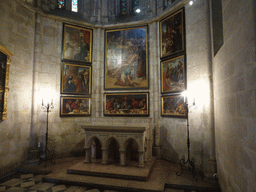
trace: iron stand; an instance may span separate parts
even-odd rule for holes
[[[189,109],[187,102],[185,106],[186,106],[187,118],[187,142],[188,158],[186,162],[185,158],[180,159],[180,163],[181,171],[180,173],[176,172],[177,177],[178,176],[181,176],[183,172],[183,166],[184,168],[187,163],[188,165],[188,170],[192,172],[193,176],[193,177],[196,181],[199,180],[195,177],[197,172],[195,166],[195,160],[194,158],[190,158],[190,144],[189,127],[189,117],[188,119]]]
[[[47,122],[45,138],[45,149],[44,151],[40,151],[39,154],[39,163],[37,164],[40,164],[45,161],[45,169],[47,165],[47,161],[49,161],[49,159],[52,163],[56,163],[52,161],[55,155],[55,151],[53,150],[49,150],[48,147],[48,116],[51,108],[53,108],[53,103],[49,104],[48,102],[47,105],[44,105],[42,101],[42,109],[45,109],[47,113]]]

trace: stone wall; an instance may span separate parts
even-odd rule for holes
[[[42,90],[46,88],[52,90],[54,99],[53,98],[54,107],[49,114],[49,140],[48,147],[55,150],[56,158],[60,158],[80,155],[84,155],[84,133],[80,126],[85,124],[92,125],[100,125],[109,126],[113,125],[120,126],[134,126],[138,124],[147,126],[151,126],[152,118],[142,118],[120,117],[116,118],[103,116],[104,70],[104,30],[100,28],[93,28],[93,48],[92,71],[92,92],[91,96],[92,100],[92,113],[91,117],[60,117],[59,108],[60,110],[60,87],[61,65],[62,34],[63,22],[67,22],[60,19],[48,18],[40,14],[36,14],[36,28],[35,63],[34,94],[35,94],[33,119],[34,121],[35,140],[34,144],[35,148],[39,141],[42,148],[45,146],[46,117],[46,113],[42,111],[41,106]],[[69,22],[80,26],[89,27],[86,25],[71,20]]]
[[[0,24],[1,28],[0,33],[0,44],[10,51],[14,55],[11,59],[10,69],[9,84],[10,89],[9,93],[7,109],[7,120],[0,121],[0,177],[12,171],[23,162],[27,159],[31,132],[31,110],[33,94],[32,95],[33,83],[33,77],[34,41],[35,17],[33,11],[27,9],[14,1],[10,1],[0,0]]]
[[[209,171],[208,162],[211,160],[215,161],[214,146],[214,134],[212,105],[211,94],[211,88],[212,84],[211,79],[211,54],[210,33],[209,8],[208,1],[200,0],[202,1],[194,1],[194,5],[185,5],[186,42],[187,64],[187,89],[190,94],[188,95],[189,109],[188,119],[189,123],[190,139],[190,156],[195,159],[195,162],[197,169],[205,173]],[[187,120],[185,119],[169,118],[163,117],[160,124],[161,138],[162,156],[170,161],[178,163],[181,158],[185,158],[187,160],[188,156],[187,149]],[[193,106],[191,100],[195,99],[195,106]],[[212,175],[215,172],[210,171]]]
[[[53,90],[54,100],[54,108],[49,114],[49,148],[55,150],[57,158],[80,155],[84,155],[84,137],[81,125],[88,124],[92,125],[119,126],[149,125],[153,127],[154,144],[156,155],[177,163],[182,158],[187,158],[186,130],[187,126],[187,119],[167,118],[161,117],[160,67],[159,40],[159,17],[146,21],[112,25],[96,26],[86,23],[56,16],[48,15],[42,12],[20,4],[21,0],[11,1],[0,0],[1,5],[0,10],[0,44],[13,53],[10,69],[10,87],[8,103],[8,119],[0,123],[0,176],[9,173],[22,162],[27,159],[29,149],[38,149],[38,141],[41,147],[45,145],[46,114],[41,108],[43,88],[49,88]],[[216,150],[220,183],[223,191],[252,191],[256,188],[255,183],[255,163],[256,151],[255,134],[256,114],[255,107],[256,99],[255,80],[256,74],[255,51],[255,2],[251,0],[242,3],[224,0],[222,2],[224,34],[224,44],[216,55],[212,57],[210,27],[209,0],[198,0],[191,6],[187,4],[185,6],[187,69],[187,89],[198,92],[195,98],[195,106],[190,106],[189,115],[191,150],[191,157],[196,159],[196,167],[205,173],[209,171],[209,161],[214,162],[215,156],[214,127],[216,131]],[[121,117],[116,118],[103,116],[104,72],[104,29],[114,27],[119,28],[148,23],[150,40],[149,69],[150,85],[149,89],[150,97],[150,116],[141,118]],[[62,30],[63,21],[84,27],[93,28],[92,92],[92,117],[59,117],[60,101],[60,84],[61,64]],[[174,7],[164,13],[166,17],[182,6],[178,0]],[[157,4],[155,8],[156,14],[160,14],[162,5]],[[214,89],[214,98],[211,94]],[[184,4],[189,1],[183,0]]]
[[[222,2],[224,44],[213,59],[214,79],[215,111],[216,143],[216,149],[218,164],[219,181],[223,191],[255,191],[256,187],[256,166],[255,162],[256,156],[256,131],[255,127],[256,123],[256,73],[255,50],[255,1],[251,0],[245,1],[227,1]]]
[[[97,125],[102,125],[133,126],[137,124],[148,126],[149,124],[153,129],[155,153],[158,157],[161,157],[160,147],[162,147],[162,157],[170,160],[176,162],[181,158],[187,155],[186,142],[186,119],[165,118],[161,118],[160,69],[159,38],[159,25],[158,20],[153,20],[148,22],[150,44],[149,42],[149,70],[150,84],[149,88],[150,98],[150,116],[141,118],[121,117],[115,118],[103,116],[104,72],[104,28],[122,28],[123,24],[105,26],[102,28],[97,28],[85,23],[69,19],[64,19],[60,17],[46,15],[42,12],[37,12],[34,17],[35,23],[35,28],[31,29],[35,38],[35,49],[28,51],[34,58],[34,69],[32,64],[30,68],[31,79],[33,83],[31,86],[33,98],[31,105],[32,114],[31,121],[31,139],[30,148],[38,150],[38,142],[41,148],[45,146],[46,114],[41,108],[43,89],[48,88],[53,91],[54,99],[54,108],[49,114],[49,148],[55,150],[57,158],[79,155],[83,154],[84,136],[80,126],[84,124]],[[62,48],[62,28],[63,22],[66,22],[81,26],[93,28],[93,49],[92,72],[92,117],[59,117],[60,101],[61,50]],[[207,19],[207,8],[208,4],[204,1],[200,1],[192,6],[186,5],[185,10],[186,14],[187,42],[187,63],[188,89],[193,87],[194,82],[201,80],[205,83],[208,89],[210,85],[209,79],[210,73],[209,68],[210,64],[209,57],[209,22]],[[197,109],[190,109],[191,125],[191,147],[192,155],[196,160],[196,166],[202,170],[205,170],[205,164],[214,154],[212,148],[212,139],[211,108],[209,103],[202,103],[198,102]],[[125,27],[139,25],[139,21],[129,24],[125,24]],[[177,5],[175,9],[180,8],[182,5]],[[17,43],[13,42],[13,47]],[[209,94],[207,100],[209,100]]]

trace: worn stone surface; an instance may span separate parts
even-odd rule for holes
[[[223,10],[223,26],[224,44],[217,54],[213,59],[214,88],[215,104],[216,149],[217,153],[219,180],[223,191],[251,191],[255,185],[250,181],[255,180],[255,161],[251,160],[255,157],[255,123],[255,104],[256,101],[255,92],[255,77],[255,21],[252,15],[255,15],[254,2],[250,0],[242,3],[239,1],[223,1],[222,12]]]
[[[178,162],[180,158],[187,156],[186,135],[187,124],[186,119],[168,118],[161,117],[160,61],[159,23],[155,21],[148,24],[149,50],[149,89],[144,91],[149,91],[150,99],[149,103],[150,109],[149,117],[138,118],[124,117],[104,117],[103,112],[104,99],[103,94],[110,91],[104,90],[104,49],[105,31],[99,24],[93,29],[92,86],[92,113],[90,117],[69,117],[63,118],[59,117],[60,101],[60,90],[63,22],[86,26],[88,24],[68,19],[56,19],[48,15],[37,14],[16,2],[0,0],[0,27],[0,44],[5,47],[15,55],[11,59],[8,105],[8,119],[0,123],[0,146],[5,146],[0,149],[0,176],[9,173],[23,161],[27,160],[27,152],[30,147],[36,147],[38,142],[45,147],[46,113],[41,109],[42,93],[43,88],[49,88],[53,90],[54,109],[49,113],[49,148],[54,149],[57,157],[65,157],[83,154],[84,136],[80,126],[84,124],[111,126],[132,126],[136,125],[151,126],[155,149],[162,152],[162,157],[171,161]],[[191,147],[191,157],[196,158],[196,166],[203,170],[207,170],[208,160],[215,156],[215,144],[216,144],[218,171],[223,191],[243,191],[245,182],[247,191],[253,190],[255,178],[255,166],[256,141],[255,136],[256,100],[255,79],[256,75],[255,52],[255,11],[253,1],[249,0],[245,2],[235,1],[222,1],[224,44],[216,55],[212,58],[211,52],[210,23],[208,1],[195,1],[192,6],[185,4],[187,85],[188,90],[196,89],[201,95],[196,100],[196,108],[190,108],[189,116]],[[114,14],[101,5],[84,2],[81,10],[85,11],[84,18],[96,22],[101,18],[103,22],[113,22]],[[153,13],[158,14],[163,13],[163,2],[150,0],[150,7],[154,7]],[[56,6],[56,1],[44,1],[43,5],[37,4],[46,11]],[[184,1],[177,1],[173,8],[169,5],[170,14],[183,6]],[[207,93],[211,86],[211,78],[213,78],[214,88],[214,95]],[[121,23],[110,26],[121,28],[126,27]],[[214,101],[214,110],[212,106],[210,101]]]
[[[30,132],[31,114],[32,84],[32,72],[33,60],[34,32],[33,28],[35,19],[34,13],[20,5],[16,1],[11,3],[7,1],[1,1],[1,4],[4,10],[1,14],[1,26],[0,35],[0,44],[10,51],[14,55],[11,59],[10,69],[9,84],[10,89],[8,97],[7,114],[7,120],[6,120],[0,124],[1,135],[6,136],[0,140],[0,153],[1,159],[0,164],[1,170],[0,176],[3,176],[11,172],[22,162],[26,159],[29,143]]]

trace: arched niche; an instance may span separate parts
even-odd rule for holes
[[[113,164],[117,162],[119,162],[120,156],[119,150],[120,148],[118,140],[114,137],[110,137],[107,141],[106,143],[107,147],[108,155],[108,163]]]
[[[9,88],[9,72],[11,59],[10,59],[13,55],[11,52],[4,47],[0,45],[0,116],[1,120],[6,120],[7,118],[7,104]]]
[[[126,153],[126,164],[128,164],[132,162],[138,162],[135,164],[138,164],[139,148],[139,146],[136,140],[132,138],[128,138],[124,144],[124,148]]]

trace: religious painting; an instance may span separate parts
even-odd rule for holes
[[[184,21],[184,9],[180,9],[180,10],[176,12],[168,17],[160,21],[160,39],[161,57],[169,56],[170,55],[184,50],[185,48],[185,31],[184,26],[185,28]]]
[[[0,91],[3,91],[5,87],[6,69],[7,63],[7,56],[1,52],[0,53]]]
[[[168,93],[173,92],[171,93],[183,91],[186,89],[186,70],[185,59],[185,55],[180,55],[182,56],[175,57],[171,59],[164,61],[161,62],[161,92],[164,93]]]
[[[104,96],[104,115],[107,116],[137,116],[135,117],[144,116],[149,116],[149,93],[106,93]]]
[[[1,89],[0,94],[0,112],[1,114],[4,110],[4,93]]]
[[[162,96],[161,101],[161,115],[167,117],[177,117],[186,118],[187,116],[187,108],[186,103],[184,100],[184,96],[180,95],[169,95],[167,96]]]
[[[63,59],[65,59],[78,61],[85,62],[91,62],[92,58],[92,29],[89,29],[71,25],[67,24],[64,24],[63,45],[63,51],[62,49]]]
[[[91,66],[87,66],[74,64],[66,63],[62,63],[61,83],[61,93],[66,94],[78,94],[82,95],[87,94],[91,94]]]
[[[149,85],[148,70],[148,54],[147,31],[147,26],[137,27],[124,29],[120,29],[106,30],[105,47],[105,90],[114,89],[123,89],[121,90],[130,89],[147,89]]]
[[[10,59],[13,55],[11,52],[4,47],[0,45],[0,120],[6,120],[7,118],[7,104],[9,88],[9,83],[10,65],[11,59]]]
[[[87,116],[91,115],[91,98],[85,97],[76,97],[62,96],[60,100],[60,116]]]
[[[1,52],[0,53],[0,112],[2,113],[4,109],[4,97],[5,87],[6,71],[7,60],[7,56]]]

